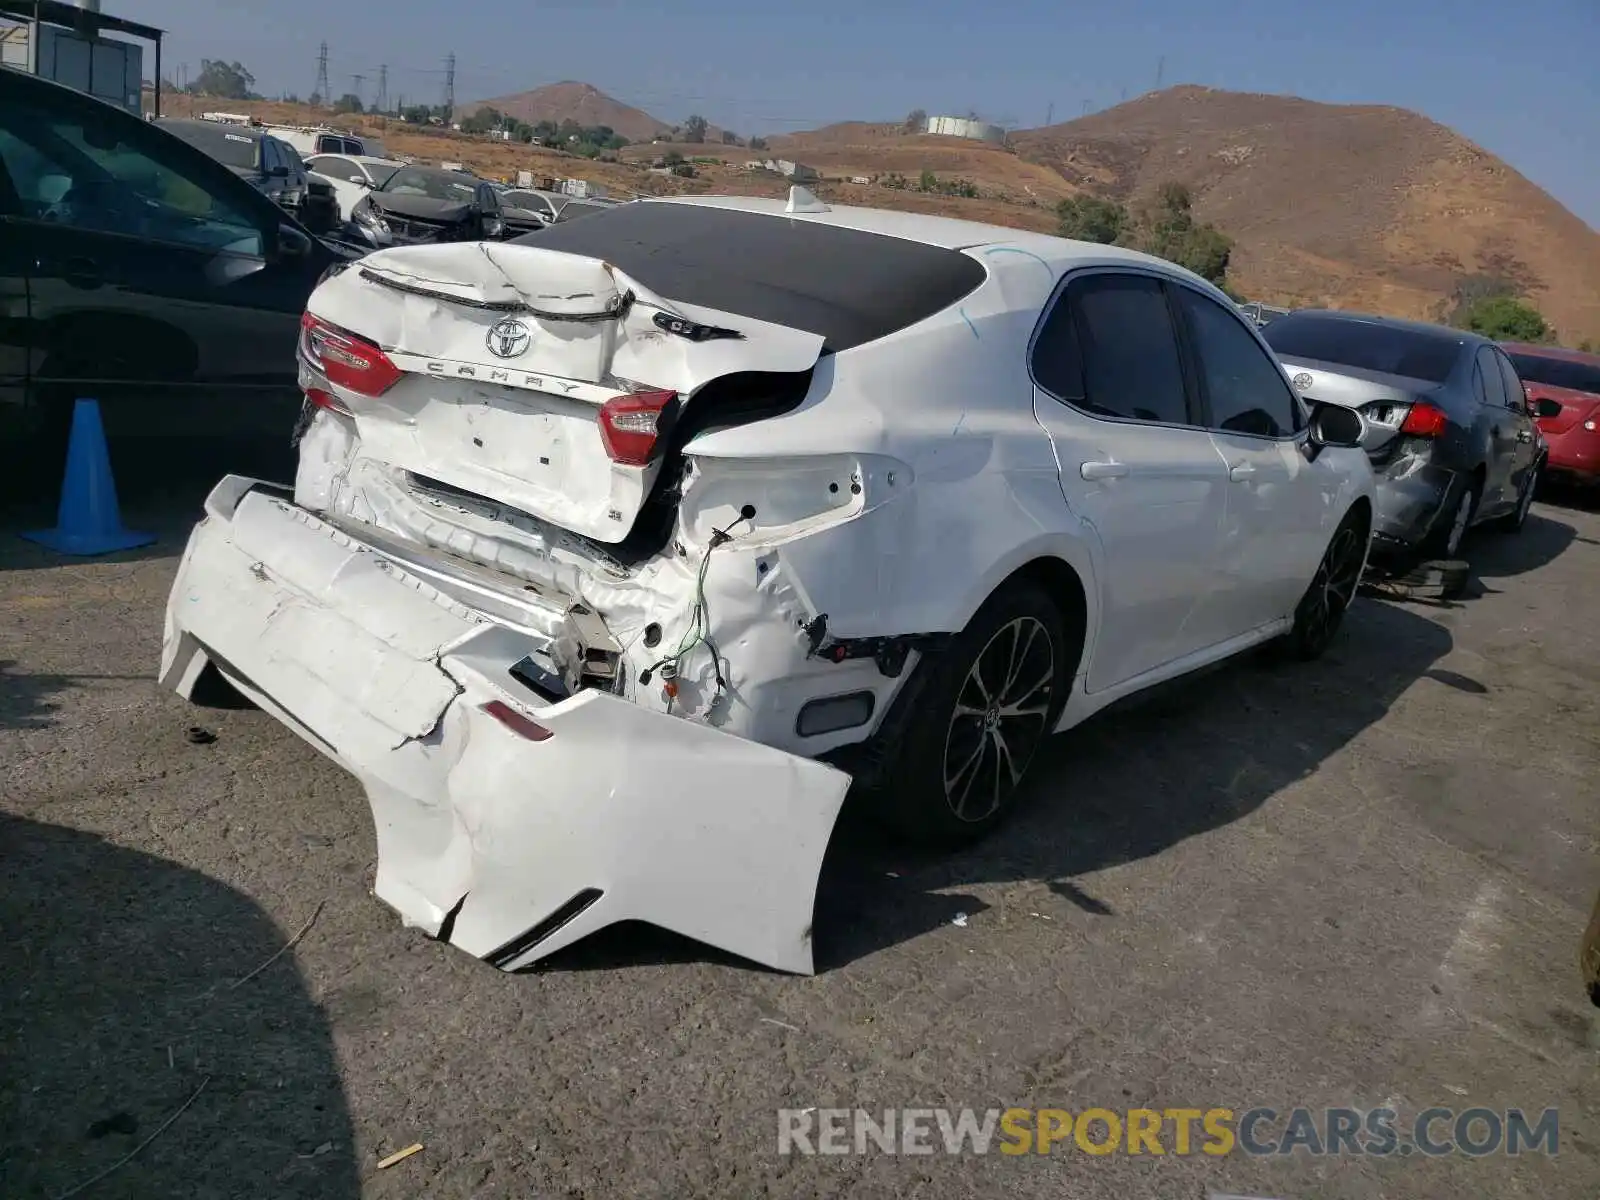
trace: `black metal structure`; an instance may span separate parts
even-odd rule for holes
[[[35,27],[45,24],[69,28],[87,36],[97,36],[104,33],[119,33],[152,42],[154,46],[154,116],[161,116],[162,46],[165,30],[117,17],[62,0],[0,0],[0,16],[31,23]],[[30,37],[30,56],[36,52],[37,36]]]

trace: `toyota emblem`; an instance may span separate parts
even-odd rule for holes
[[[1292,382],[1296,389],[1303,391],[1311,386],[1314,382],[1311,374],[1304,372],[1300,372],[1293,376]]]
[[[486,337],[486,344],[490,353],[500,358],[513,358],[523,353],[527,348],[531,337],[529,329],[523,321],[513,318],[506,318],[495,323],[490,329]]]

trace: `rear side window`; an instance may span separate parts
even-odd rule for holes
[[[1083,277],[1070,284],[1041,329],[1035,347],[1036,379],[1042,387],[1096,415],[1150,422],[1185,424],[1191,423],[1177,339],[1163,284],[1154,278],[1132,274],[1108,274]],[[1082,374],[1074,396],[1074,371]]]
[[[1491,407],[1504,407],[1506,403],[1504,385],[1496,359],[1495,353],[1487,347],[1481,347],[1477,354],[1476,366],[1481,384],[1481,401]]]
[[[1497,352],[1495,356],[1506,389],[1505,398],[1507,407],[1517,411],[1524,411],[1526,407],[1526,396],[1522,383],[1507,357]]]
[[[678,203],[647,202],[595,207],[580,220],[563,221],[514,241],[606,260],[664,297],[810,332],[823,337],[827,351],[844,351],[904,329],[959,301],[984,281],[985,271],[976,260],[958,251],[802,219]]]
[[[1446,333],[1436,333],[1361,320],[1291,312],[1263,327],[1263,337],[1280,357],[1307,359],[1410,378],[1437,384],[1447,381],[1460,355],[1460,342]]]

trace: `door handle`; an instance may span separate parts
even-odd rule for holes
[[[1080,474],[1083,479],[1090,481],[1126,477],[1129,473],[1128,464],[1111,461],[1092,461],[1081,463],[1080,468]]]
[[[1247,462],[1230,467],[1229,476],[1231,481],[1243,481],[1253,476],[1256,472],[1255,467]]]

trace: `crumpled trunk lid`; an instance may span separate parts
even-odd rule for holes
[[[602,437],[599,414],[606,400],[647,389],[675,391],[681,408],[715,378],[742,371],[803,372],[813,368],[822,349],[821,336],[744,317],[671,302],[599,259],[521,245],[468,243],[383,249],[320,284],[308,302],[309,313],[379,346],[404,375],[380,397],[339,394],[356,425],[363,455],[492,500],[604,543],[626,538],[660,470],[660,457],[641,466],[614,461]]]
[[[1330,403],[1358,410],[1367,421],[1361,445],[1375,463],[1384,461],[1399,439],[1400,426],[1412,406],[1426,399],[1438,386],[1427,381],[1314,360],[1279,356],[1301,397],[1309,403]]]

